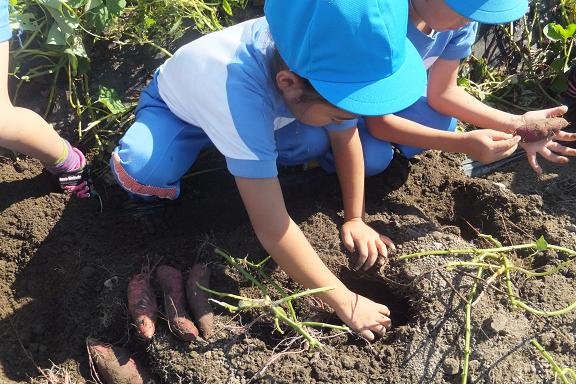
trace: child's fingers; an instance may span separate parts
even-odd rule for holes
[[[385,245],[387,249],[385,254],[383,253],[381,253],[385,256],[389,255],[388,254],[388,250],[392,253],[396,252],[396,248],[395,245],[392,240],[388,237],[384,235],[379,235],[380,239]]]
[[[375,338],[375,334],[369,329],[364,329],[360,331],[360,335],[364,338],[369,341],[373,341]]]
[[[576,141],[576,133],[574,133],[566,132],[561,130],[557,132],[556,133],[554,137],[555,140],[566,141]]]
[[[387,246],[381,238],[380,238],[376,240],[376,245],[378,252],[378,254],[382,256],[383,259],[387,258],[388,254],[388,250]]]
[[[489,133],[485,133],[494,141],[503,141],[516,138],[517,137],[512,134],[493,130],[488,130],[483,132],[487,132]],[[521,138],[517,138],[518,142]]]
[[[355,270],[360,270],[360,268],[364,265],[368,258],[368,248],[366,243],[360,242],[356,244],[357,254],[358,252],[357,258],[357,262],[355,266]]]
[[[378,312],[383,315],[386,316],[390,316],[390,311],[387,306],[386,306],[383,304],[379,304],[378,307]]]
[[[561,106],[555,107],[543,110],[547,118],[556,117],[562,116],[563,115],[567,112],[568,108],[567,106],[563,105]]]
[[[506,157],[515,152],[517,148],[521,138],[518,136],[512,138],[504,140],[498,140],[493,142],[493,151],[503,157]]]
[[[539,175],[542,173],[542,169],[538,163],[537,161],[536,154],[534,153],[530,153],[527,157],[528,162],[532,169]]]
[[[385,316],[383,316],[380,320],[379,318],[379,323],[385,327],[388,331],[392,326],[392,322],[390,318]]]
[[[355,250],[355,246],[354,241],[352,235],[349,231],[343,231],[342,234],[342,238],[344,245],[349,252],[353,253]]]
[[[576,156],[576,149],[568,147],[556,142],[550,142],[547,147],[556,153],[566,156]]]
[[[563,164],[569,162],[568,158],[564,156],[561,156],[553,152],[548,148],[543,148],[540,152],[541,155],[547,160],[551,162],[556,163]]]
[[[367,248],[368,252],[368,256],[363,266],[363,270],[365,271],[371,268],[376,262],[378,258],[379,252],[377,247],[375,243],[373,242],[369,242]]]

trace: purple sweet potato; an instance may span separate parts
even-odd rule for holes
[[[128,306],[129,312],[137,330],[137,336],[145,340],[150,340],[154,335],[158,309],[155,295],[150,284],[149,273],[141,273],[132,277],[128,285]]]
[[[551,139],[558,132],[569,125],[569,122],[563,118],[559,117],[547,118],[527,123],[517,129],[514,134],[520,136],[522,142],[530,143]]]
[[[185,297],[183,277],[181,272],[175,268],[164,265],[158,267],[156,273],[157,280],[163,292],[164,310],[172,332],[185,341],[192,341],[199,335],[199,331],[191,320],[186,310],[185,303]]]
[[[197,285],[198,283],[207,288],[209,287],[210,274],[210,270],[206,264],[195,264],[190,271],[186,284],[186,292],[189,308],[204,337],[209,337],[213,331],[214,316],[212,308],[208,300],[208,296],[205,291],[201,290]]]
[[[109,345],[94,339],[88,338],[86,342],[91,360],[96,368],[98,376],[105,384],[151,384],[155,383],[146,369],[130,355],[129,351],[124,348]]]

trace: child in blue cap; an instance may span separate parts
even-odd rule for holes
[[[520,137],[513,135],[517,128],[527,122],[544,118],[560,116],[568,110],[565,106],[529,112],[522,115],[510,114],[485,105],[457,85],[459,62],[470,54],[475,39],[478,23],[496,24],[513,21],[525,14],[528,8],[528,0],[408,0],[410,19],[407,36],[419,51],[429,74],[427,92],[414,105],[393,115],[365,118],[370,133],[380,140],[363,136],[367,173],[376,175],[387,167],[394,152],[391,143],[396,143],[404,156],[411,157],[427,148],[466,153],[471,157],[484,163],[489,163],[507,157],[518,148]],[[557,163],[568,162],[567,156],[576,156],[576,151],[551,140],[545,140],[536,143],[519,143],[525,150],[530,166],[538,173],[542,173],[536,158],[538,153],[548,160]],[[454,135],[457,119],[485,129]],[[563,141],[576,141],[576,135],[560,131],[554,138]]]
[[[9,43],[12,33],[9,23],[9,5],[8,0],[0,0],[0,83],[0,134],[0,147],[28,155],[40,160],[48,171],[57,176],[61,186],[64,191],[75,193],[79,197],[86,197],[90,195],[89,187],[84,179],[82,181],[82,171],[86,164],[85,157],[79,149],[71,146],[69,142],[58,135],[51,125],[31,110],[13,106],[8,93],[8,71]]]
[[[368,0],[360,2],[344,0],[267,0],[265,7],[265,18],[254,19],[202,37],[182,47],[158,69],[152,81],[142,93],[136,112],[136,120],[121,140],[111,159],[112,171],[119,184],[134,196],[144,199],[176,199],[180,193],[180,179],[195,161],[201,150],[213,145],[225,158],[228,170],[233,175],[256,234],[262,245],[287,274],[306,288],[335,287],[320,296],[344,322],[370,340],[391,326],[387,308],[349,290],[323,263],[287,212],[277,177],[277,165],[301,164],[320,157],[331,147],[334,153],[344,201],[345,221],[342,235],[351,240],[372,264],[393,245],[389,239],[380,235],[363,222],[364,171],[361,144],[356,127],[358,115],[382,115],[406,108],[424,92],[426,74],[418,53],[406,38],[408,4],[394,0]],[[406,85],[406,93],[390,92]]]

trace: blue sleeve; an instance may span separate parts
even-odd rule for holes
[[[12,34],[11,28],[9,24],[9,8],[7,0],[0,0],[0,42],[6,41],[10,39]]]
[[[452,36],[441,55],[440,58],[447,60],[460,60],[469,56],[472,52],[472,45],[475,43],[478,26],[478,22],[472,22],[455,31]]]
[[[325,126],[323,127],[329,131],[342,131],[355,127],[358,123],[358,119],[354,119],[350,120],[347,120],[339,123],[331,124]]]
[[[230,76],[227,85],[227,100],[233,127],[228,136],[221,144],[220,150],[224,153],[229,171],[235,176],[250,178],[268,178],[277,176],[277,169],[276,160],[278,155],[274,133],[274,120],[276,116],[270,101],[266,96],[267,88],[263,89],[235,76]],[[229,71],[234,72],[233,68],[229,65]],[[226,151],[222,146],[229,146]],[[218,146],[218,143],[214,139],[214,143]]]

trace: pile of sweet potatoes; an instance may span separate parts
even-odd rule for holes
[[[197,282],[208,288],[210,272],[207,266],[203,264],[195,264],[192,268],[185,283],[182,273],[174,267],[163,265],[156,267],[156,281],[162,293],[163,309],[163,316],[168,322],[170,330],[182,340],[191,341],[201,334],[188,313],[189,308],[200,328],[204,337],[209,337],[213,329],[213,312],[205,292],[198,288]],[[137,331],[138,337],[144,340],[150,340],[154,335],[159,311],[156,299],[156,295],[152,287],[149,273],[141,273],[134,276],[128,284],[128,309]]]
[[[137,274],[130,279],[127,290],[128,302],[128,310],[133,321],[139,339],[150,341],[154,336],[156,329],[156,323],[159,313],[167,320],[170,330],[182,340],[191,341],[198,337],[200,333],[186,309],[190,310],[204,337],[209,337],[213,330],[213,312],[206,293],[199,288],[198,284],[208,288],[210,276],[210,271],[205,264],[195,264],[190,271],[185,283],[181,271],[171,266],[161,265],[156,268],[156,282],[162,293],[163,303],[163,312],[160,312],[157,302],[157,298],[151,283],[151,273],[147,271]],[[155,383],[146,369],[125,348],[106,344],[90,337],[86,342],[95,377],[100,382],[107,384],[151,384]]]

